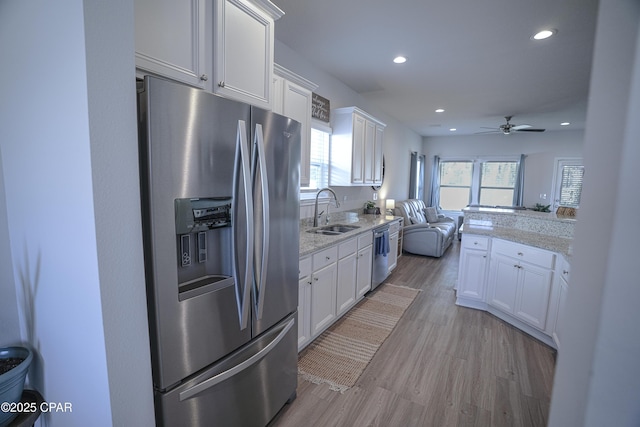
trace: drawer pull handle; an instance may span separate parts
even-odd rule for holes
[[[474,241],[474,245],[478,245],[478,244],[477,240],[475,243]]]
[[[328,256],[326,256],[326,260],[329,261],[331,258]]]
[[[525,255],[521,252],[516,253],[520,256],[521,256]]]
[[[318,282],[316,281],[320,280],[316,277],[314,279],[314,281]]]
[[[565,275],[568,275],[569,273],[569,271],[565,270],[564,269],[562,273]]]

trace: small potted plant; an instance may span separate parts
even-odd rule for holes
[[[364,205],[364,213],[367,214],[376,214],[378,210],[374,202],[372,201],[367,201]]]
[[[20,402],[24,386],[25,379],[33,356],[32,352],[28,348],[20,347],[5,347],[0,349],[0,403],[16,403]],[[5,411],[0,411],[0,425],[4,426],[12,419],[17,416],[17,412]]]

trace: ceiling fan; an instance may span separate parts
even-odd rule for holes
[[[482,127],[488,129],[492,129],[491,131],[487,131],[477,132],[478,134],[491,133],[502,133],[506,135],[516,132],[544,132],[545,129],[536,128],[532,128],[532,126],[527,124],[516,125],[509,123],[513,116],[505,116],[506,124],[502,124],[496,129],[494,128]]]

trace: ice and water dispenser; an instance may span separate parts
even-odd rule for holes
[[[233,277],[231,210],[232,198],[191,198],[189,199],[175,199],[175,217],[179,294],[180,300],[196,296],[223,287],[233,284]]]

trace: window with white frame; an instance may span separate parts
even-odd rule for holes
[[[572,207],[576,208],[579,207],[581,197],[584,168],[583,162],[581,158],[563,158],[561,159],[556,159],[556,167],[554,173],[554,187],[553,205],[555,210],[561,206]]]
[[[300,191],[311,191],[320,189],[328,186],[329,176],[329,149],[330,145],[331,129],[313,124],[311,129],[310,150],[310,181],[308,187],[302,187]]]
[[[519,160],[503,159],[468,160],[441,160],[439,164],[439,196],[438,205],[441,209],[451,211],[460,211],[469,204],[476,204],[492,206],[509,206],[513,205],[517,182]]]

